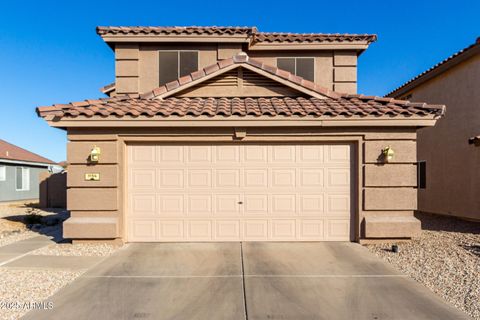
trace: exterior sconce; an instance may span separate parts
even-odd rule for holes
[[[393,160],[395,153],[393,149],[389,146],[387,147],[385,147],[382,151],[383,158],[385,163],[391,162],[389,161]]]
[[[101,153],[101,149],[99,147],[95,146],[94,146],[92,150],[90,152],[89,158],[90,162],[95,163],[96,163],[100,160],[99,159]]]

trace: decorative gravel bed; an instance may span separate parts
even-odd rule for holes
[[[417,239],[403,243],[397,243],[399,247],[399,253],[393,253],[390,249],[393,243],[366,245],[369,250],[390,263],[398,269],[424,285],[455,307],[466,312],[474,319],[480,320],[480,223],[464,221],[456,218],[420,214],[416,216],[422,221],[422,235]]]
[[[35,255],[42,255],[65,256],[108,256],[112,254],[120,246],[116,246],[107,244],[70,244],[67,243],[63,244],[55,244],[44,247],[34,251],[30,254]]]
[[[4,246],[18,241],[23,240],[34,237],[39,235],[38,233],[26,230],[17,230],[19,231],[5,232],[0,233],[0,246]]]
[[[3,307],[0,311],[0,319],[17,319],[28,312],[33,307],[32,303],[38,303],[45,302],[42,306],[49,308],[48,298],[61,288],[69,283],[82,274],[83,272],[52,270],[8,270],[5,268],[0,268],[0,300],[3,304],[8,303],[10,308]]]

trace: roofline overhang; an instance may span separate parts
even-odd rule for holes
[[[430,70],[427,71],[416,78],[404,84],[403,85],[387,94],[386,97],[390,97],[397,98],[407,93],[417,87],[437,76],[445,72],[455,66],[476,55],[480,53],[480,45],[477,45],[444,62]]]
[[[254,43],[250,45],[248,49],[252,51],[256,51],[263,50],[261,51],[278,50],[354,50],[363,51],[368,48],[370,43],[366,41],[356,41],[354,42],[339,42],[317,43],[291,43],[287,42],[281,43]]]
[[[140,116],[136,117],[118,119],[118,117],[98,117],[100,118],[88,117],[64,118],[58,119],[52,118],[46,120],[50,126],[58,128],[99,127],[396,127],[400,126],[407,127],[427,127],[434,126],[439,117],[434,116],[426,117],[339,117],[332,118],[324,117],[276,116],[274,117],[264,116],[258,117],[254,116],[238,117],[217,117],[213,119],[207,116],[196,116],[175,117],[171,116],[167,118],[159,116],[153,117]]]
[[[0,163],[19,164],[34,166],[48,167],[51,166],[59,166],[58,164],[54,163],[48,163],[29,161],[25,161],[12,159],[8,159],[0,158]]]

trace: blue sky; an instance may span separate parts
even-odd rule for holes
[[[114,81],[114,54],[95,32],[96,25],[222,25],[257,26],[261,31],[339,33],[376,33],[379,39],[359,58],[358,93],[382,95],[455,52],[473,43],[480,34],[478,15],[480,8],[480,1],[340,1],[292,1],[289,6],[286,1],[94,1],[4,1],[0,10],[0,91],[1,97],[0,138],[57,161],[65,160],[66,135],[64,131],[50,127],[34,113],[34,107],[101,97],[99,87]]]

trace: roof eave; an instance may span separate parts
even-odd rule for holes
[[[432,115],[423,117],[417,116],[391,116],[349,117],[339,116],[335,117],[291,116],[264,116],[258,117],[252,116],[240,117],[236,116],[226,117],[191,116],[177,117],[165,117],[159,116],[149,117],[145,116],[120,118],[116,117],[83,117],[81,116],[73,118],[64,117],[59,119],[54,117],[49,118],[45,116],[45,119],[50,126],[58,128],[89,127],[158,127],[259,127],[371,127],[425,127],[434,126],[439,116]]]
[[[414,78],[408,81],[396,89],[388,93],[385,97],[391,97],[396,98],[400,97],[404,95],[415,88],[437,76],[445,72],[455,66],[476,55],[480,53],[480,47],[479,42],[471,47],[451,58],[447,58],[447,61],[442,62],[437,66]]]

